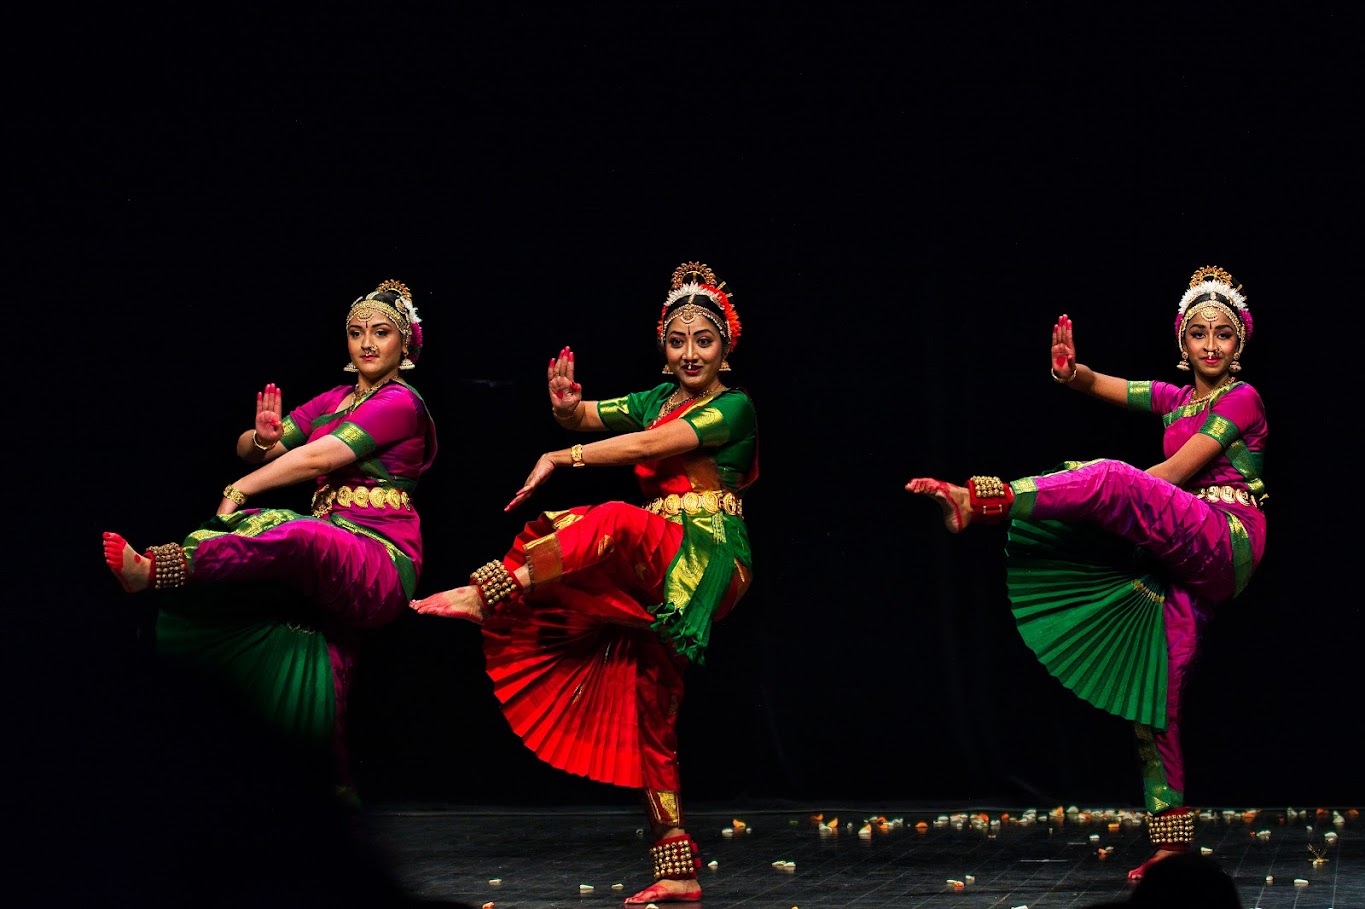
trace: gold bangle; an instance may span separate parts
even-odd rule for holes
[[[1074,381],[1078,375],[1078,366],[1073,366],[1071,377],[1063,379],[1057,373],[1054,367],[1049,369],[1053,381],[1062,384],[1068,384]]]
[[[240,506],[245,504],[247,500],[247,496],[232,485],[228,485],[223,489],[222,496],[233,501]]]
[[[268,445],[262,445],[259,441],[256,430],[253,429],[252,436],[252,444],[259,450],[266,452],[271,451],[276,443],[272,443]]]
[[[577,468],[581,468],[587,466],[583,459],[583,444],[575,444],[570,449],[570,453],[572,461],[572,467]]]

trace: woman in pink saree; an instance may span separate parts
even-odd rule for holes
[[[273,383],[257,395],[255,425],[237,438],[236,453],[254,468],[225,487],[215,516],[180,540],[139,551],[115,532],[104,533],[105,562],[126,592],[162,591],[156,622],[157,653],[223,679],[258,710],[266,726],[287,740],[331,754],[340,791],[349,795],[352,783],[346,744],[346,708],[359,633],[386,625],[403,614],[420,578],[423,554],[420,519],[415,504],[416,486],[436,455],[435,426],[419,393],[401,377],[417,363],[423,335],[409,289],[399,281],[387,281],[352,303],[345,324],[352,384],[337,385],[282,416],[282,394]],[[303,482],[313,484],[311,513],[244,507],[253,496]]]
[[[1224,269],[1206,265],[1195,272],[1177,306],[1175,333],[1181,358],[1176,368],[1193,372],[1193,384],[1180,386],[1160,381],[1129,381],[1100,373],[1077,361],[1072,322],[1063,314],[1052,330],[1052,378],[1071,389],[1162,419],[1164,460],[1145,470],[1114,460],[1068,462],[1046,474],[1003,482],[997,477],[975,476],[960,486],[929,478],[911,479],[905,489],[935,499],[951,532],[972,524],[1008,522],[1007,577],[1012,608],[1020,634],[1053,676],[1086,701],[1135,722],[1153,856],[1128,875],[1136,881],[1153,863],[1191,848],[1195,819],[1185,801],[1185,770],[1180,735],[1182,699],[1188,673],[1215,607],[1243,593],[1264,552],[1266,529],[1262,470],[1268,428],[1261,398],[1252,386],[1238,379],[1243,352],[1254,326],[1242,289]]]

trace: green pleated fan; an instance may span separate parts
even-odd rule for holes
[[[1051,675],[1082,699],[1112,714],[1161,729],[1166,727],[1167,650],[1162,606],[1167,586],[1144,552],[1126,541],[1088,527],[1050,520],[1015,520],[1009,524],[1005,563],[1008,594],[1019,633]]]
[[[157,652],[162,658],[181,662],[234,691],[265,726],[281,736],[308,747],[330,747],[335,720],[335,689],[327,639],[321,633],[281,617],[249,609],[249,603],[262,601],[264,594],[246,585],[226,586],[225,591],[191,587],[167,592],[167,607],[159,612],[155,628]],[[225,602],[236,601],[236,611],[225,608]]]

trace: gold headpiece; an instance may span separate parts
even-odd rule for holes
[[[387,279],[379,284],[374,292],[379,292],[394,291],[401,297],[411,300],[412,295],[410,290],[403,282],[393,279]]]
[[[671,278],[670,289],[674,290],[679,289],[688,283],[694,283],[708,285],[712,287],[720,288],[724,282],[718,282],[715,273],[708,265],[698,262],[684,262],[676,269]]]
[[[1233,285],[1234,280],[1231,274],[1222,268],[1215,266],[1203,266],[1194,272],[1190,279],[1189,288],[1195,288],[1211,278],[1230,287]],[[1240,291],[1242,285],[1237,285],[1235,289]]]

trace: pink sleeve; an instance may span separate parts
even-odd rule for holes
[[[1258,392],[1249,384],[1242,384],[1221,396],[1211,407],[1212,413],[1235,425],[1242,437],[1254,434],[1265,422],[1264,406]]]
[[[334,433],[340,436],[361,456],[375,450],[421,434],[423,430],[422,423],[425,413],[425,405],[417,395],[403,386],[395,384],[381,390],[359,407]]]

